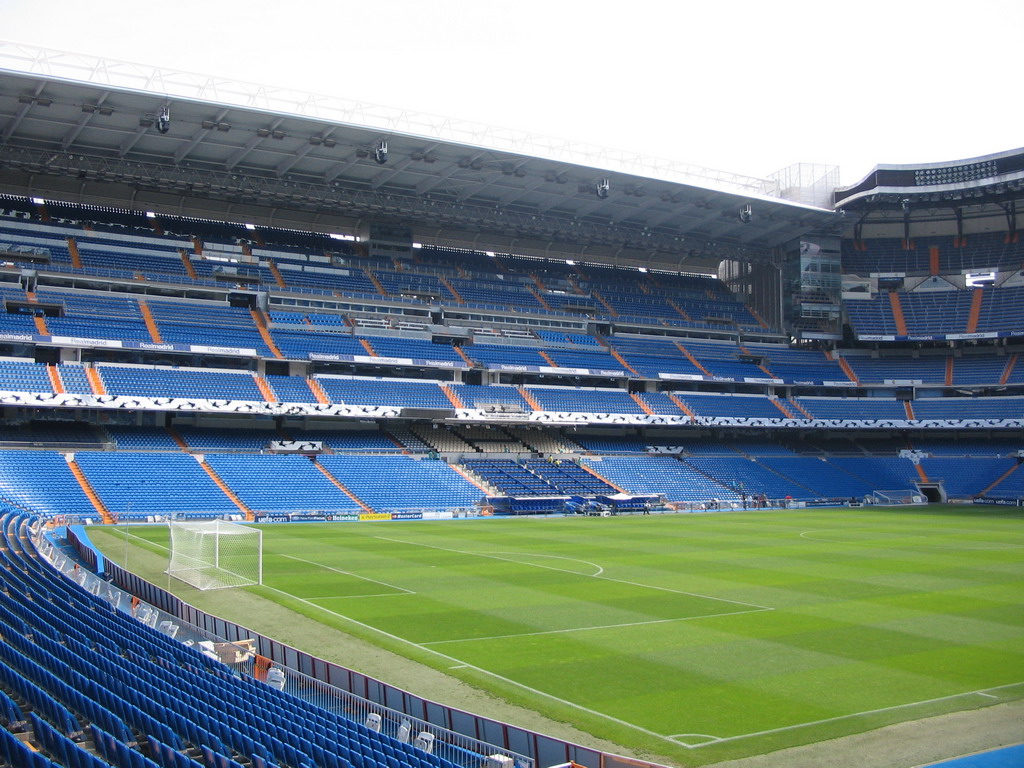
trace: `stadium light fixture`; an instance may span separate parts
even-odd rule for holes
[[[388,145],[386,140],[382,139],[376,143],[373,152],[373,157],[376,162],[381,165],[385,164],[387,162],[388,154]]]
[[[610,179],[606,177],[601,180],[598,184],[595,191],[598,198],[605,199],[608,197],[610,189]]]
[[[165,134],[169,132],[171,119],[169,105],[165,104],[161,108],[156,120],[156,128],[159,133]]]

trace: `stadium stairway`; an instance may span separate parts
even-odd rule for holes
[[[675,344],[688,360],[692,364],[706,376],[713,376],[697,359],[687,348],[677,341]]]
[[[266,262],[268,268],[278,286],[282,289],[287,290],[288,287],[281,272],[276,263],[273,259],[267,259]]]
[[[840,356],[838,359],[839,365],[850,381],[856,384],[860,384],[859,378],[850,366],[848,361],[844,357]]]
[[[991,492],[998,489],[999,485],[1012,476],[1018,470],[1021,465],[1019,464],[1015,464],[996,480],[980,492],[979,496],[984,497]]]
[[[488,483],[483,477],[467,468],[466,466],[449,462],[449,466],[457,473],[466,479],[470,483],[481,490],[485,494],[489,496],[501,495],[500,489]]]
[[[98,513],[105,524],[113,524],[116,522],[104,503],[95,491],[75,459],[67,456],[67,464],[73,475],[83,491]]]
[[[137,303],[147,329],[153,342],[158,344],[163,343],[163,339],[156,321],[147,303],[139,298]]]
[[[204,459],[200,461],[200,465],[210,478],[224,493],[245,515],[245,519],[249,521],[255,520],[255,514],[235,493],[213,469]]]
[[[628,490],[606,478],[597,471],[594,467],[589,464],[581,462],[578,466],[586,472],[592,475],[600,482],[611,486],[616,492],[629,494]]]
[[[276,344],[269,330],[266,318],[261,310],[253,308],[250,311],[255,325],[266,346],[277,359],[284,359],[284,356]]]
[[[320,383],[314,377],[307,377],[306,381],[317,402],[322,405],[327,405],[331,404],[331,401]]]
[[[908,330],[899,295],[897,291],[890,291],[888,294],[889,305],[898,335],[905,336],[908,334]]]
[[[1012,374],[1018,358],[1018,353],[1015,352],[1010,355],[1000,379],[1000,385],[1005,385],[1009,380]]]
[[[47,366],[47,373],[50,379],[53,388],[53,392],[57,394],[63,394],[65,390],[57,365],[49,364]]]
[[[272,388],[266,378],[262,375],[254,374],[255,382],[266,402],[271,403],[278,402],[278,399]]]
[[[348,488],[324,466],[313,458],[312,462],[314,466],[318,470],[333,484],[350,498],[366,512],[372,512],[375,510],[363,501],[354,493]]]
[[[68,251],[71,259],[72,266],[77,269],[82,269],[83,265],[77,243],[76,238],[69,236],[67,240]]]
[[[199,280],[199,276],[187,253],[184,249],[179,249],[179,254],[186,273],[192,280],[197,281]]]

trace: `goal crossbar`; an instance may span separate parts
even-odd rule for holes
[[[262,530],[222,520],[204,521],[173,521],[169,522],[170,536],[170,557],[166,573],[201,590],[206,590],[262,584]]]
[[[874,504],[881,505],[918,504],[927,504],[927,499],[918,489],[897,489],[895,490],[873,490],[869,496]]]

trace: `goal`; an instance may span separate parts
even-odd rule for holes
[[[170,557],[167,573],[172,576],[201,590],[206,590],[262,584],[262,530],[224,521],[171,521],[170,523]]]
[[[915,489],[902,489],[900,490],[876,490],[869,494],[867,498],[870,502],[876,505],[887,506],[892,506],[906,504],[911,504],[916,505],[927,504],[927,498],[919,491]]]

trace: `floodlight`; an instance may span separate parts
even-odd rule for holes
[[[170,114],[169,105],[163,105],[161,108],[156,121],[156,129],[162,134],[168,133],[170,126]]]

